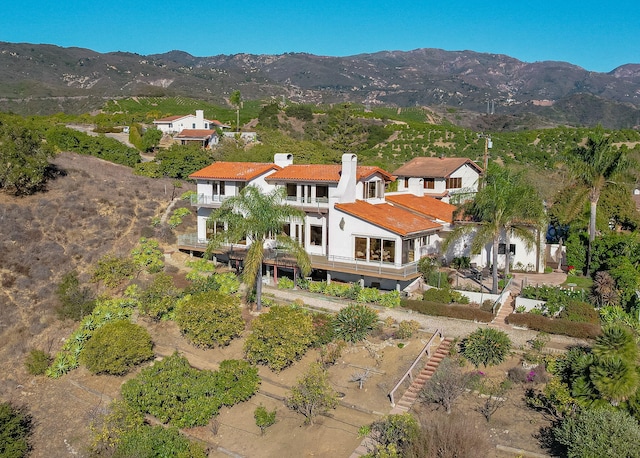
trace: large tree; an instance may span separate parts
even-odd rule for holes
[[[631,164],[623,150],[613,146],[610,137],[605,136],[602,129],[598,129],[593,134],[589,135],[584,146],[578,146],[570,150],[567,159],[567,164],[579,186],[587,191],[584,195],[588,199],[590,206],[590,214],[588,230],[589,238],[587,257],[587,276],[590,272],[591,249],[596,233],[596,219],[598,203],[603,190],[608,185],[619,185],[623,176],[630,170]]]
[[[226,229],[220,233],[216,234],[210,242],[208,249],[209,253],[226,243],[237,243],[242,240],[246,240],[249,245],[244,262],[244,269],[242,275],[243,282],[248,286],[251,292],[256,287],[256,299],[257,309],[261,310],[262,268],[265,252],[264,243],[270,241],[275,241],[277,248],[285,251],[294,257],[299,268],[303,275],[307,275],[311,271],[310,260],[303,246],[283,232],[284,224],[294,220],[304,220],[305,212],[283,203],[286,198],[286,189],[278,188],[268,193],[263,193],[257,186],[247,186],[236,196],[230,197],[223,202],[220,208],[213,212],[209,218],[210,224],[225,223]]]
[[[525,181],[523,175],[492,163],[488,168],[484,186],[476,195],[474,200],[466,202],[458,210],[456,214],[472,221],[459,224],[449,236],[442,247],[446,251],[451,244],[463,238],[472,237],[471,248],[472,253],[480,253],[483,247],[492,244],[492,293],[498,293],[498,260],[499,244],[502,233],[505,233],[505,274],[509,273],[511,234],[515,235],[524,242],[528,250],[532,249],[536,242],[536,233],[531,229],[539,229],[545,219],[544,207],[541,199],[533,187]]]

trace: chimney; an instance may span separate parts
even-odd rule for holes
[[[204,111],[202,110],[196,110],[196,120],[195,125],[196,123],[196,129],[204,129]]]
[[[342,161],[341,175],[334,195],[338,200],[339,203],[351,203],[356,201],[357,169],[357,156],[354,154],[343,154]]]
[[[425,193],[424,188],[424,180],[423,178],[415,179],[417,178],[411,179],[410,177],[409,181],[408,192],[419,197],[423,197]]]
[[[284,168],[288,166],[293,164],[293,155],[289,153],[276,153],[274,156],[274,164],[280,167]]]

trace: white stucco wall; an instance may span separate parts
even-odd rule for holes
[[[543,234],[540,237],[540,247],[533,246],[531,251],[527,250],[526,245],[523,240],[513,234],[510,239],[510,244],[516,245],[516,251],[515,255],[511,255],[511,264],[513,269],[521,268],[527,271],[540,273],[544,273],[544,260],[545,242]],[[492,262],[492,245],[488,244],[482,249],[481,253],[475,255],[471,253],[471,245],[473,234],[469,234],[451,245],[444,256],[447,262],[451,262],[453,258],[466,256],[479,267],[489,267]],[[498,254],[498,268],[503,270],[506,256],[502,254]],[[500,238],[500,243],[504,243],[505,239],[504,230]]]

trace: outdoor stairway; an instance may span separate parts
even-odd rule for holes
[[[389,414],[400,414],[408,412],[412,406],[416,401],[421,390],[426,383],[428,379],[432,377],[440,363],[449,353],[453,340],[450,338],[444,338],[441,342],[437,349],[429,359],[419,374],[413,379],[411,384],[401,398],[391,410]],[[358,458],[368,453],[375,444],[373,440],[369,437],[365,437],[360,444],[350,456],[350,458]]]
[[[491,322],[491,325],[498,327],[507,328],[510,326],[505,322],[506,317],[513,313],[515,301],[515,297],[511,297],[509,301],[508,301],[499,308],[498,312],[494,318]]]
[[[445,338],[442,341],[432,356],[431,356],[422,370],[413,380],[411,384],[397,403],[390,413],[393,414],[399,414],[408,412],[412,406],[416,401],[421,390],[431,376],[435,373],[440,363],[449,353],[452,342],[452,338]]]

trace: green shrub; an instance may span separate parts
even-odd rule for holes
[[[481,364],[485,367],[500,364],[506,359],[511,349],[511,342],[507,334],[502,331],[490,328],[479,328],[461,341],[461,354],[477,368]]]
[[[96,330],[86,344],[79,360],[92,372],[98,374],[104,373],[114,375],[123,375],[136,365],[153,357],[152,342],[150,335],[144,328],[127,320],[120,320],[107,323]]]
[[[434,316],[442,316],[473,321],[483,322],[487,323],[493,321],[493,313],[480,310],[476,307],[461,305],[449,305],[426,301],[404,300],[401,303],[402,307],[427,315]]]
[[[90,314],[95,306],[95,296],[89,288],[80,286],[77,272],[73,271],[64,275],[56,290],[56,294],[60,302],[60,306],[56,310],[57,314],[60,319],[65,319],[69,318],[78,321],[82,319],[86,315]]]
[[[187,296],[177,304],[175,314],[175,320],[183,334],[191,343],[198,347],[209,348],[228,345],[233,338],[241,334],[245,326],[240,307],[240,300],[233,296],[224,295],[215,291],[211,291]]]
[[[285,404],[291,409],[305,416],[305,424],[313,424],[314,418],[318,415],[327,412],[330,408],[334,408],[338,405],[337,393],[334,391],[329,382],[327,373],[319,363],[312,363],[307,372],[292,388],[290,394],[285,400]]]
[[[334,328],[333,324],[334,316],[327,313],[315,312],[312,314],[312,318],[314,333],[313,347],[318,347],[330,343],[334,338]]]
[[[378,319],[377,313],[368,306],[361,304],[353,304],[341,309],[334,319],[334,329],[335,337],[350,342],[357,342],[365,339],[376,326]]]
[[[221,406],[237,400],[245,400],[257,391],[259,384],[256,368],[243,361],[227,363],[223,361],[218,372],[193,369],[186,358],[175,353],[171,356],[166,358],[150,367],[143,369],[137,377],[126,382],[121,388],[123,399],[133,408],[145,414],[150,414],[162,422],[180,428],[206,425],[213,416],[217,414]]]
[[[187,289],[187,293],[194,294],[210,291],[216,291],[228,295],[236,293],[239,289],[240,285],[240,281],[236,275],[232,272],[217,273],[209,275],[202,275],[197,272],[192,272],[187,275],[187,279],[192,283]]]
[[[136,270],[136,265],[131,259],[127,258],[119,257],[113,254],[108,254],[99,259],[92,273],[92,281],[96,283],[102,281],[107,288],[115,288],[121,285],[124,281],[124,280],[133,278]]]
[[[395,337],[400,339],[404,339],[411,338],[415,332],[417,332],[420,328],[420,323],[414,320],[403,320],[398,324],[398,329],[395,333]]]
[[[36,349],[32,349],[29,353],[25,361],[25,365],[28,372],[32,375],[41,375],[45,374],[48,368],[52,361],[52,358],[50,354],[42,350]]]
[[[596,324],[600,324],[600,317],[598,311],[589,303],[577,300],[569,300],[558,316],[561,319],[565,319],[569,321]]]
[[[156,320],[171,318],[176,303],[181,294],[180,290],[174,286],[173,279],[170,275],[162,272],[153,277],[152,282],[145,289],[138,293],[139,308],[142,313]]]
[[[453,298],[449,289],[443,288],[431,288],[423,292],[423,300],[426,301],[437,302],[445,304],[453,303]]]
[[[314,341],[314,330],[312,317],[303,310],[294,307],[278,306],[272,306],[268,312],[261,315],[252,322],[252,334],[246,339],[244,349],[247,359],[253,363],[265,364],[274,371],[280,371],[302,356]]]
[[[379,290],[375,288],[361,288],[358,293],[355,299],[357,302],[366,303],[375,303],[379,301],[381,294]]]
[[[143,238],[139,239],[138,245],[131,252],[132,262],[141,270],[145,270],[149,273],[159,273],[164,267],[164,255],[157,241],[152,239]]]
[[[367,429],[371,437],[376,443],[376,447],[372,455],[376,457],[395,457],[405,456],[414,440],[418,437],[420,430],[420,426],[414,416],[408,413],[402,414],[389,414],[371,424]]]
[[[293,280],[288,278],[289,277],[282,277],[278,278],[277,288],[280,289],[293,289],[295,285],[294,281]]]
[[[308,284],[308,290],[313,293],[317,293],[322,294],[325,292],[325,288],[327,287],[327,283],[324,281],[316,282],[311,280]]]
[[[167,222],[170,228],[174,229],[182,223],[184,217],[191,214],[191,210],[185,207],[181,207],[173,211]]]
[[[352,285],[347,283],[331,282],[325,286],[324,290],[324,294],[336,297],[349,297],[352,289]]]
[[[260,429],[262,434],[264,434],[265,430],[270,426],[274,424],[276,420],[276,409],[270,412],[261,404],[254,410],[254,417],[256,424]]]
[[[389,308],[394,308],[400,306],[401,302],[401,296],[399,291],[394,290],[387,293],[381,294],[377,302],[381,306]]]
[[[163,176],[160,169],[160,164],[154,161],[149,161],[147,162],[142,162],[135,164],[133,171],[135,175],[143,176],[151,178],[159,178]]]
[[[0,405],[0,456],[4,458],[22,458],[27,456],[30,450],[30,446],[29,439],[32,433],[33,423],[32,418],[23,407],[17,407],[7,402],[2,402]]]
[[[571,458],[586,457],[640,457],[640,427],[635,419],[628,412],[603,408],[581,410],[577,414],[564,418],[561,423],[553,428],[553,435],[556,441],[566,447],[567,451],[566,456]]]
[[[112,457],[113,458],[146,457],[161,457],[206,458],[208,454],[201,444],[190,440],[179,432],[177,428],[173,427],[167,428],[161,425],[154,426],[144,425],[138,429],[127,431],[120,437]]]
[[[601,328],[599,324],[577,322],[556,318],[549,318],[539,315],[528,313],[516,313],[510,315],[506,318],[506,322],[511,325],[522,326],[532,330],[544,332],[550,334],[560,334],[578,338],[594,338],[601,334]]]

